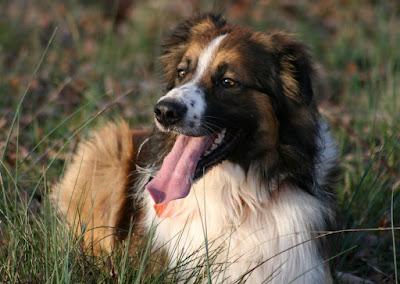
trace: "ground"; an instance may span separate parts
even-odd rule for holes
[[[16,0],[0,2],[0,282],[109,282],[134,283],[176,282],[174,271],[160,264],[159,258],[152,256],[146,245],[134,256],[128,255],[127,244],[110,256],[96,258],[82,254],[78,240],[72,238],[64,228],[48,202],[47,195],[50,187],[62,174],[65,163],[78,142],[87,135],[88,130],[111,119],[125,118],[133,125],[151,125],[152,104],[163,91],[158,60],[161,37],[181,19],[200,11],[222,11],[230,21],[248,25],[258,30],[284,30],[290,32],[309,45],[320,72],[325,79],[321,83],[328,92],[316,94],[321,112],[331,124],[340,149],[340,160],[343,171],[338,188],[338,222],[340,231],[332,233],[340,239],[334,244],[330,261],[340,282],[370,281],[378,283],[395,283],[400,235],[400,114],[400,4],[396,1],[343,1],[339,0],[265,1],[236,0],[214,1],[120,0],[84,1]]]

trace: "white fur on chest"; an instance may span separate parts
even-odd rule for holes
[[[208,257],[214,282],[233,282],[252,269],[252,272],[244,278],[251,283],[259,283],[269,280],[273,283],[287,283],[306,272],[303,276],[297,278],[296,283],[326,283],[329,277],[310,232],[324,229],[323,213],[327,211],[318,200],[303,191],[287,186],[282,187],[271,195],[251,172],[246,176],[239,166],[226,161],[211,170],[193,185],[190,193],[186,198],[171,202],[168,208],[170,217],[158,218],[155,214],[151,197],[147,198],[148,213],[146,222],[148,227],[156,224],[156,247],[164,245],[173,263],[186,262],[185,269],[199,265],[199,257]]]

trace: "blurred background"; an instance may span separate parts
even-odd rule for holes
[[[400,235],[395,227],[400,225],[400,97],[400,1],[311,0],[285,1],[264,0],[260,1],[242,0],[209,1],[127,0],[71,0],[67,1],[35,0],[2,1],[0,5],[0,185],[2,189],[0,200],[0,273],[7,282],[43,281],[49,274],[39,272],[51,264],[40,255],[48,242],[58,243],[56,239],[33,240],[33,236],[47,230],[48,213],[45,209],[46,193],[51,185],[62,173],[65,163],[79,140],[87,135],[88,130],[109,120],[122,117],[135,126],[150,126],[153,102],[163,93],[159,60],[161,38],[179,21],[196,13],[212,11],[223,13],[230,22],[247,25],[261,31],[284,30],[292,33],[309,46],[323,79],[319,84],[327,91],[316,94],[321,113],[329,120],[339,145],[343,172],[338,189],[338,214],[339,228],[363,229],[355,232],[336,233],[341,239],[335,246],[331,261],[341,283],[395,283]],[[18,264],[22,258],[32,263],[23,267]],[[78,264],[90,271],[80,260],[74,259]],[[92,281],[99,280],[93,272]],[[73,267],[68,269],[79,275]],[[58,258],[54,257],[54,269]]]

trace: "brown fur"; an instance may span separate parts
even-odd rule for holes
[[[83,237],[85,248],[92,249],[96,255],[103,251],[110,252],[121,235],[120,229],[124,229],[130,207],[127,186],[129,173],[131,172],[131,165],[134,161],[134,153],[137,145],[147,133],[146,131],[132,132],[124,121],[117,124],[110,123],[98,130],[93,132],[90,138],[80,144],[67,169],[62,180],[54,186],[51,197],[60,212],[65,218],[77,237]]]
[[[298,82],[293,78],[295,78],[294,74],[295,70],[294,66],[291,64],[289,60],[285,60],[281,63],[282,67],[282,72],[280,76],[280,77],[282,81],[284,94],[292,99],[299,102],[299,98],[298,93],[299,93],[298,86]]]
[[[264,95],[259,93],[255,91],[253,95],[257,105],[258,110],[266,115],[260,119],[260,132],[264,132],[259,137],[265,137],[268,141],[264,141],[266,147],[270,150],[274,149],[275,150],[279,142],[278,132],[279,130],[279,123],[273,109],[270,99],[265,97]],[[275,156],[276,153],[270,153],[268,154]]]

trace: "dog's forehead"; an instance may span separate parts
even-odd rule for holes
[[[201,55],[205,53],[206,50],[210,51],[211,49],[216,52],[217,52],[220,47],[224,41],[223,39],[228,37],[230,35],[226,33],[218,33],[220,34],[210,35],[204,34],[203,36],[199,36],[195,37],[192,38],[187,45],[187,47],[185,55],[191,55],[196,57],[200,57]]]
[[[194,70],[193,77],[191,81],[195,83],[195,82],[199,82],[202,78],[209,70],[212,66],[219,52],[221,45],[227,36],[227,34],[220,34],[206,42],[201,43],[197,41],[192,41],[189,45],[185,54],[181,61],[187,61],[188,59],[192,61],[196,64]]]
[[[249,35],[249,31],[245,31],[241,33],[229,31],[221,31],[217,33],[213,33],[198,35],[193,35],[188,42],[187,45],[185,54],[193,55],[198,56],[204,51],[211,45],[215,45],[216,39],[223,36],[223,40],[219,41],[217,40],[218,44],[218,48],[214,50],[217,52],[222,51],[226,52],[231,51],[240,47],[245,47],[252,39]]]
[[[246,59],[248,56],[248,51],[246,56],[243,51],[249,41],[241,40],[240,35],[236,33],[232,34],[228,32],[223,34],[218,34],[213,37],[203,38],[204,41],[194,40],[189,43],[187,50],[181,61],[186,65],[189,61],[193,72],[192,82],[196,81],[197,82],[201,81],[205,84],[210,81],[211,77],[215,72],[220,70],[219,67],[225,67],[223,72],[230,71],[241,77],[248,77],[245,70],[249,67],[246,64]],[[242,39],[247,38],[242,35]]]

